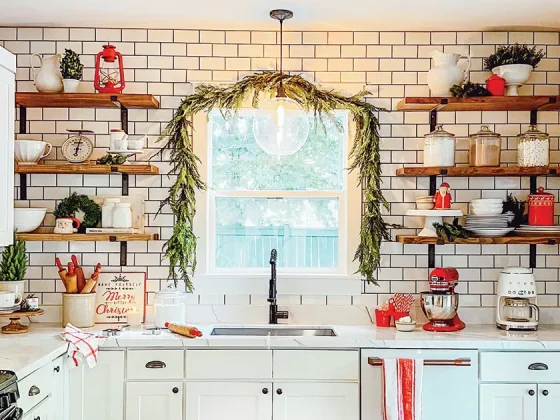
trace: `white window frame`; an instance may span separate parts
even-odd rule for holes
[[[197,211],[194,223],[194,231],[198,238],[197,253],[197,264],[196,277],[246,276],[269,274],[270,268],[218,268],[214,267],[215,257],[215,250],[212,244],[215,237],[215,220],[212,220],[215,213],[214,205],[216,197],[258,197],[337,198],[339,205],[339,251],[339,264],[337,268],[314,269],[288,268],[284,267],[280,270],[283,274],[301,277],[353,277],[358,267],[357,262],[353,261],[355,251],[359,243],[359,235],[361,215],[361,190],[357,171],[350,173],[347,169],[350,165],[349,155],[354,139],[355,127],[349,111],[341,110],[336,112],[345,119],[343,124],[347,127],[347,140],[343,146],[343,155],[345,159],[344,175],[345,191],[248,191],[244,190],[226,191],[212,191],[209,184],[211,165],[211,119],[207,113],[199,113],[194,116],[193,150],[201,161],[199,169],[202,180],[209,185],[208,191],[197,191]],[[244,109],[239,112],[248,116],[255,111],[251,109]]]

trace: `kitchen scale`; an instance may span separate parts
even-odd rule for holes
[[[93,153],[94,147],[92,140],[82,134],[93,134],[94,132],[90,130],[84,130],[78,129],[76,130],[68,129],[67,132],[77,135],[72,135],[62,144],[61,152],[64,158],[70,163],[83,163],[87,161]]]

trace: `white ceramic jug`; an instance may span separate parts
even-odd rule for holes
[[[448,97],[452,96],[450,89],[453,85],[464,83],[468,78],[468,74],[471,64],[471,60],[470,56],[462,56],[459,54],[445,53],[435,50],[430,52],[435,64],[428,73],[427,80],[432,96]],[[466,69],[462,68],[458,63],[460,59],[467,59],[467,64]]]
[[[61,55],[57,54],[53,56],[43,58],[37,54],[33,54],[30,59],[31,68],[33,73],[34,83],[38,91],[44,93],[58,93],[63,91],[63,86],[62,77],[60,69]],[[33,61],[34,57],[38,57],[40,61],[41,65],[39,69],[36,69],[33,65]]]

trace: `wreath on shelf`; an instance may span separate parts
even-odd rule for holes
[[[194,94],[186,96],[157,142],[166,141],[159,152],[161,156],[169,157],[172,167],[171,173],[177,175],[169,191],[169,196],[161,202],[158,213],[166,206],[170,207],[175,217],[175,222],[172,235],[164,246],[164,256],[169,259],[169,278],[174,280],[176,285],[179,278],[183,279],[188,290],[193,291],[191,276],[196,268],[196,251],[197,239],[193,231],[193,222],[196,211],[195,191],[207,189],[198,171],[199,158],[193,153],[192,146],[193,115],[219,108],[226,117],[231,117],[242,108],[245,99],[249,97],[254,108],[258,107],[261,94],[273,94],[283,85],[286,96],[296,101],[307,111],[312,111],[319,120],[329,119],[339,126],[332,113],[335,109],[347,109],[352,113],[356,128],[354,144],[350,153],[352,160],[349,170],[359,172],[363,193],[363,205],[360,235],[361,241],[353,258],[359,260],[359,273],[369,282],[376,284],[375,273],[380,263],[380,249],[382,240],[391,240],[389,228],[397,226],[383,222],[382,209],[390,207],[381,192],[381,167],[379,145],[379,125],[377,113],[385,110],[365,101],[367,90],[348,97],[331,90],[322,90],[299,75],[289,75],[279,72],[265,72],[247,76],[233,85],[226,87],[203,85],[197,87]]]
[[[77,212],[81,211],[84,215],[83,220],[80,225],[79,232],[84,233],[86,228],[96,227],[101,220],[102,215],[101,211],[101,207],[86,195],[81,195],[74,193],[71,195],[63,199],[56,207],[54,214],[55,218],[68,217],[75,217]]]

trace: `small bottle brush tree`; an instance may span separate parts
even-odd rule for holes
[[[83,73],[83,66],[80,61],[79,57],[77,53],[70,49],[65,49],[65,53],[62,59],[60,67],[61,72],[64,79],[68,79],[81,80]]]
[[[0,281],[16,281],[23,280],[25,277],[27,266],[27,259],[25,241],[14,239],[14,244],[6,247],[2,253],[2,258],[0,264]]]

